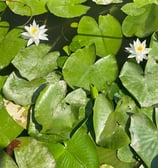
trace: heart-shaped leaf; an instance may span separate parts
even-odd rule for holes
[[[74,168],[72,167],[79,168],[95,168],[99,167],[99,163],[97,153],[96,148],[93,142],[89,136],[87,135],[86,131],[81,128],[75,132],[75,133],[71,138],[71,139],[66,142],[64,142],[64,145],[60,144],[48,144],[49,147],[53,154],[53,155],[55,158],[57,165],[58,168]]]
[[[39,133],[47,134],[51,134],[57,136],[62,137],[65,139],[69,138],[71,132],[85,117],[85,107],[87,103],[87,97],[85,92],[81,89],[75,90],[71,92],[66,96],[66,90],[67,92],[66,83],[64,81],[60,81],[50,84],[48,84],[40,93],[39,97],[37,99],[34,110],[34,115],[36,122],[42,126],[42,128]]]
[[[72,88],[77,87],[82,87],[88,90],[90,89],[90,84],[94,84],[98,90],[99,91],[104,88],[106,84],[110,83],[114,81],[117,75],[118,68],[117,67],[117,63],[115,58],[113,55],[109,55],[105,57],[100,59],[96,62],[95,61],[96,57],[95,52],[95,48],[93,44],[82,49],[77,50],[77,51],[70,56],[66,61],[63,67],[63,72],[64,78],[66,81]]]
[[[85,46],[94,43],[96,47],[96,54],[101,57],[103,57],[109,54],[115,55],[119,49],[122,41],[122,38],[121,27],[119,23],[114,17],[110,15],[106,15],[104,16],[100,15],[98,21],[98,25],[95,19],[89,16],[86,16],[82,17],[79,23],[77,33],[78,31],[78,35],[73,38],[73,43],[79,42],[80,46]]]
[[[19,71],[22,76],[29,80],[34,80],[32,79],[43,77],[56,68],[57,68],[57,59],[59,55],[59,52],[49,52],[51,48],[50,46],[44,45],[40,45],[36,46],[34,45],[24,49],[16,55],[12,62],[13,64]]]
[[[70,18],[79,16],[86,13],[88,11],[89,7],[81,4],[82,3],[88,1],[86,0],[61,0],[63,1],[55,0],[49,0],[47,4],[48,8],[50,11],[52,13],[57,16],[61,17]]]
[[[55,168],[56,166],[55,160],[54,159],[51,153],[49,152],[47,147],[42,144],[42,143],[31,137],[21,137],[16,140],[20,141],[20,145],[18,147],[14,148],[14,152],[16,161],[18,166],[18,168],[40,168],[38,167],[47,168]]]
[[[158,80],[157,69],[158,67],[156,63],[150,64],[150,66],[147,66],[147,67],[144,73],[142,69],[137,63],[131,62],[126,62],[124,65],[120,74],[120,78],[124,86],[136,99],[142,107],[146,107],[151,106],[158,103]]]
[[[155,167],[153,166],[155,163],[155,158],[157,157],[158,145],[158,136],[157,129],[154,124],[145,114],[141,113],[137,113],[131,116],[130,134],[131,132],[131,145],[132,147],[145,163],[147,166],[148,167]]]

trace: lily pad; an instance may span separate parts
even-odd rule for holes
[[[84,129],[80,128],[81,129],[78,129],[68,141],[64,142],[64,144],[48,144],[49,148],[52,152],[55,158],[57,165],[58,168],[74,168],[72,167],[79,168],[95,168],[99,167],[99,162],[95,145],[94,144],[90,137],[89,137]]]
[[[48,0],[34,0],[34,3],[32,3],[32,0],[27,0],[13,1],[7,0],[9,1],[6,1],[7,6],[11,9],[9,10],[12,10],[13,13],[18,14],[24,16],[29,16],[38,15],[46,12],[47,11],[45,6],[47,1]]]
[[[88,90],[90,89],[90,84],[92,84],[96,87],[98,91],[102,90],[107,84],[112,82],[116,79],[118,69],[117,64],[116,58],[112,55],[109,55],[105,57],[100,59],[95,62],[96,57],[95,52],[95,48],[93,44],[82,49],[77,50],[77,51],[70,56],[66,61],[63,67],[63,72],[64,78],[69,85],[73,88],[78,87],[82,87]]]
[[[24,48],[26,44],[26,40],[25,40],[21,38],[19,38],[20,35],[22,31],[21,29],[16,28],[8,32],[4,38],[0,42],[0,61],[1,59],[0,64],[0,69],[2,69],[7,66],[9,65],[12,60],[20,50],[20,49]],[[4,30],[5,31],[8,29],[4,28],[6,29],[3,29],[3,33],[5,34]],[[7,26],[8,28],[8,25]]]
[[[42,126],[40,132],[41,133],[46,134],[50,134],[56,136],[63,137],[63,139],[68,139],[72,130],[85,118],[85,107],[87,103],[88,100],[85,91],[81,89],[75,90],[71,92],[66,96],[66,93],[67,89],[65,81],[60,81],[50,84],[48,84],[40,93],[39,97],[37,99],[34,110],[34,116],[37,123]]]
[[[48,148],[43,145],[42,142],[36,141],[38,140],[31,138],[33,137],[21,137],[16,140],[20,141],[20,145],[18,147],[14,148],[14,152],[16,161],[18,166],[18,168],[40,168],[38,167],[47,168],[55,168],[56,166],[55,160],[54,159],[52,155],[49,151]]]
[[[152,167],[155,161],[154,159],[157,157],[158,145],[158,136],[157,129],[154,124],[145,114],[141,113],[138,113],[131,116],[131,124],[130,128],[131,138],[131,146],[141,158],[145,163],[148,167]]]
[[[36,78],[44,77],[45,76],[50,72],[57,68],[57,59],[59,55],[59,52],[49,52],[51,48],[50,46],[45,45],[41,45],[37,46],[33,45],[20,51],[13,60],[12,62],[14,66],[18,69],[21,75],[25,78],[31,81],[32,80]]]
[[[157,65],[156,63],[150,64],[150,66],[147,66],[146,71],[144,72],[141,67],[141,66],[136,63],[132,62],[126,62],[124,65],[120,74],[120,78],[124,86],[136,99],[141,106],[142,107],[148,107],[158,103],[158,75],[156,75],[158,66]]]
[[[36,90],[43,84],[46,83],[46,80],[42,78],[40,78],[30,81],[28,81],[24,79],[19,77],[18,77],[14,72],[10,74],[5,83],[2,90],[5,98],[12,101],[17,104],[24,106],[30,105],[32,102],[33,95]]]
[[[142,8],[146,11],[140,14],[141,15],[134,16],[130,16],[130,15],[125,18],[122,25],[122,30],[124,35],[128,37],[131,37],[135,35],[135,36],[140,37],[145,37],[149,35],[158,29],[158,5],[152,4],[150,4],[145,6]],[[135,10],[142,11],[142,9],[140,8],[135,8]],[[153,19],[153,16],[155,16],[155,19]],[[141,4],[143,4],[142,1]],[[137,11],[136,13],[138,13]],[[149,25],[151,26],[148,26]]]
[[[103,15],[105,16],[100,15],[98,19],[98,24],[95,19],[89,16],[86,16],[82,17],[79,23],[77,31],[79,33],[73,39],[72,43],[76,43],[79,42],[80,46],[86,46],[90,44],[94,43],[96,47],[96,54],[101,57],[103,57],[109,55],[109,54],[114,55],[117,53],[120,47],[122,41],[122,37],[121,26],[120,24],[113,16],[109,15]]]
[[[79,16],[86,13],[88,11],[89,7],[81,4],[82,3],[88,1],[86,0],[61,0],[63,1],[55,0],[49,0],[47,4],[48,8],[50,11],[52,13],[57,16],[61,17],[70,18]]]

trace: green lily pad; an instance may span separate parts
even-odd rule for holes
[[[48,0],[34,0],[34,3],[32,3],[32,0],[22,0],[18,1],[7,1],[6,3],[7,5],[13,13],[18,14],[24,16],[32,16],[41,14],[47,12],[47,10],[45,6],[47,1]]]
[[[26,40],[25,40],[21,38],[19,38],[21,34],[22,30],[18,28],[16,28],[8,32],[4,38],[0,42],[0,61],[1,59],[0,64],[0,69],[2,69],[8,65],[9,65],[11,61],[16,55],[20,50],[20,49],[24,48],[26,44]],[[8,24],[4,23],[7,27],[3,29],[3,34],[5,34],[8,28]]]
[[[96,87],[98,91],[102,90],[107,84],[112,82],[116,79],[118,69],[116,59],[113,55],[109,55],[105,57],[100,59],[95,62],[96,57],[95,52],[95,48],[93,44],[82,49],[77,50],[77,51],[70,56],[66,61],[63,67],[63,72],[64,78],[66,81],[72,88],[77,87],[82,87],[88,90],[90,89],[90,84],[92,84]],[[108,68],[111,67],[113,68]]]
[[[55,0],[49,0],[47,4],[48,8],[50,11],[52,13],[57,16],[61,17],[70,18],[76,17],[86,13],[89,9],[89,7],[81,4],[82,3],[88,1],[86,0],[61,0],[63,1]]]
[[[42,78],[40,78],[30,81],[28,81],[24,79],[19,77],[18,77],[14,72],[10,74],[5,83],[2,90],[5,98],[14,102],[17,104],[24,106],[29,105],[32,103],[32,98],[34,93],[42,84],[46,83],[46,80]]]
[[[146,11],[140,14],[141,15],[134,16],[130,16],[130,15],[125,18],[122,25],[122,30],[124,35],[128,37],[131,37],[135,35],[135,36],[140,37],[144,37],[149,35],[158,29],[158,5],[152,4],[150,4],[143,7],[143,11],[144,10]],[[135,10],[142,11],[142,9],[140,8],[135,8]],[[155,16],[155,19],[153,19],[153,16]],[[142,1],[141,4],[143,4]],[[138,13],[137,11],[136,13]]]
[[[12,62],[14,66],[18,69],[21,75],[25,78],[31,81],[32,80],[36,78],[44,77],[45,76],[50,72],[57,68],[57,59],[59,55],[59,52],[49,52],[51,48],[50,46],[44,45],[39,45],[37,46],[33,45],[20,51],[13,60]]]
[[[157,157],[158,145],[158,136],[157,129],[155,126],[155,125],[145,114],[141,113],[138,113],[131,116],[131,123],[130,127],[131,139],[131,146],[141,158],[145,163],[148,167],[155,167],[152,165],[154,165],[156,160],[154,159]],[[157,166],[156,164],[155,166]]]
[[[0,127],[0,138],[1,136],[0,145],[0,150],[1,150],[5,147],[14,139],[23,131],[23,129],[20,125],[16,123],[8,113],[3,104],[2,98],[0,96],[0,120],[1,118]]]
[[[105,126],[105,125],[110,113],[114,111],[114,108],[112,102],[109,101],[105,96],[106,95],[100,94],[96,97],[95,103],[93,109],[94,113],[93,118],[94,128],[96,140],[97,144],[98,143],[102,132]]]
[[[68,141],[64,142],[64,144],[63,145],[58,143],[59,144],[48,144],[49,147],[47,147],[51,150],[56,161],[57,167],[60,168],[74,168],[72,167],[79,168],[95,168],[99,167],[99,162],[97,153],[95,145],[91,138],[89,137],[84,129],[80,128],[81,129],[78,129]]]
[[[40,93],[40,94],[37,99],[34,110],[34,116],[37,123],[42,126],[40,133],[47,134],[51,134],[55,136],[59,136],[59,138],[63,137],[63,139],[68,139],[72,130],[85,118],[85,107],[87,103],[88,100],[86,94],[82,89],[78,89],[71,92],[66,96],[66,92],[67,90],[65,81],[60,81],[50,84],[48,84]]]
[[[156,63],[155,62],[147,66],[145,67],[147,67],[144,73],[142,69],[137,63],[131,62],[126,62],[124,65],[120,74],[120,78],[124,86],[135,98],[141,106],[142,107],[148,107],[158,103],[158,81],[157,68],[158,67]],[[150,62],[146,63],[149,64],[149,63]],[[151,62],[151,59],[150,60]]]
[[[121,26],[119,22],[112,16],[110,15],[106,15],[104,16],[100,15],[97,23],[95,19],[89,16],[86,16],[82,17],[79,23],[77,31],[79,33],[73,39],[72,43],[76,43],[79,42],[80,46],[86,46],[90,44],[94,43],[96,47],[96,54],[101,57],[102,57],[106,56],[110,54],[115,55],[118,51],[120,47],[122,41],[122,37]]]
[[[21,137],[16,140],[20,141],[20,145],[18,147],[14,148],[14,152],[16,161],[18,166],[18,168],[40,168],[38,167],[47,168],[55,168],[56,166],[55,160],[54,159],[52,155],[49,151],[47,147],[42,144],[42,143],[31,137]]]

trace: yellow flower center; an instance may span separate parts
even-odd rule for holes
[[[30,34],[33,35],[36,33],[37,33],[38,29],[37,28],[33,28],[30,30]]]
[[[142,51],[143,50],[143,46],[142,45],[138,45],[137,48],[138,51]]]

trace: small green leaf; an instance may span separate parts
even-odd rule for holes
[[[48,8],[50,11],[52,13],[57,16],[61,17],[70,18],[76,17],[86,13],[89,9],[89,7],[81,4],[82,3],[88,0],[61,0],[63,1],[55,0],[49,0],[47,4]]]
[[[145,163],[148,167],[152,167],[155,161],[155,157],[157,157],[158,145],[158,136],[157,129],[154,124],[145,114],[141,113],[138,113],[131,116],[131,123],[130,127],[131,139],[131,146],[141,158]]]
[[[44,45],[40,44],[42,45],[37,46],[33,45],[20,51],[13,60],[12,62],[14,66],[18,69],[21,75],[25,78],[31,81],[32,80],[36,78],[44,77],[46,75],[50,72],[57,68],[57,59],[59,55],[59,52],[49,52],[51,48],[50,46]]]
[[[117,75],[117,63],[115,58],[113,55],[109,55],[105,57],[100,59],[96,62],[95,61],[96,58],[94,45],[91,45],[79,50],[78,50],[70,56],[66,61],[63,67],[63,72],[64,78],[66,81],[72,88],[77,87],[82,87],[88,90],[90,90],[89,86],[92,82],[94,86],[95,85],[98,90],[99,91],[103,89],[106,85],[106,84],[110,83],[114,81]],[[114,68],[109,68],[109,67],[113,67]]]
[[[42,143],[31,137],[20,137],[16,139],[20,141],[20,145],[18,147],[14,148],[14,152],[16,161],[18,166],[18,168],[40,168],[38,167],[47,168],[55,168],[56,166],[55,160],[54,159],[50,152],[49,152],[47,147],[42,144]]]

